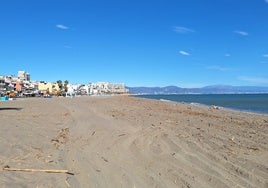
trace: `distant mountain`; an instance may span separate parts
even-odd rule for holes
[[[183,88],[175,86],[159,87],[127,87],[129,90],[131,94],[215,94],[236,93],[268,93],[268,87],[248,86],[240,86],[220,85],[210,85],[212,86],[207,86],[200,88]]]

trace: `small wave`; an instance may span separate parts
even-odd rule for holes
[[[197,103],[191,102],[190,105],[198,106],[203,107],[210,107],[210,105],[203,104],[201,103]]]
[[[160,101],[167,102],[173,102],[170,100],[164,99],[160,99]]]

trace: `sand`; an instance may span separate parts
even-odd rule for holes
[[[188,104],[153,100],[125,96],[115,97],[93,97],[59,98],[46,99],[40,98],[22,99],[0,103],[0,187],[46,187],[82,187],[129,187],[133,188],[148,187],[197,187],[215,187],[219,188],[234,187],[268,187],[268,115],[242,112],[222,109],[217,110]],[[67,170],[75,174],[57,173],[9,171],[1,170],[6,165],[12,168],[51,169]]]

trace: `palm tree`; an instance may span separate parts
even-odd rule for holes
[[[63,86],[62,84],[62,81],[60,80],[58,80],[57,83],[61,92]]]
[[[63,87],[62,82],[63,81],[59,80],[57,82],[59,89],[58,95],[61,96],[62,94],[62,89]]]
[[[68,87],[67,87],[69,83],[68,80],[65,80],[64,83],[64,91],[67,92],[68,91]]]

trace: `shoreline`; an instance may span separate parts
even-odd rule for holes
[[[209,102],[207,101],[202,103],[202,101],[200,100],[205,100],[207,99],[202,99],[202,97],[207,96],[216,96],[225,95],[229,96],[232,95],[236,96],[241,94],[196,94],[192,95],[193,94],[170,94],[172,95],[166,94],[161,94],[157,95],[151,94],[153,95],[135,95],[134,97],[149,99],[161,100],[165,100],[172,101],[180,103],[194,104],[207,107],[214,105],[222,109],[229,109],[231,110],[244,112],[262,114],[268,114],[268,108],[266,109],[257,109],[257,107],[252,107],[255,109],[250,109],[248,108],[253,108],[249,105],[246,107],[242,107],[230,106],[230,104],[226,103],[229,105],[225,106],[224,104],[217,104],[217,102],[222,103],[224,102],[222,101],[216,101],[220,99],[216,98],[215,98],[213,103],[213,98],[211,99],[210,104],[205,104]],[[201,96],[201,99],[194,99],[193,98],[191,102],[186,96]],[[182,99],[172,98],[170,97],[174,97],[175,96],[183,97]],[[240,95],[249,95],[247,94],[242,94]],[[229,100],[235,100],[231,98],[230,98]],[[256,94],[259,95],[264,95],[262,94]],[[228,100],[225,102],[229,102]],[[250,96],[252,95],[250,94],[249,94]],[[236,104],[239,105],[241,104]]]
[[[143,98],[142,95],[94,95],[90,96],[84,96],[66,97],[54,97],[50,98],[36,97],[18,98],[12,100],[4,101],[0,101],[0,104],[3,103],[14,101],[14,102],[16,101],[36,99],[42,99],[47,100],[51,99],[68,98],[81,98],[79,97],[88,98],[86,97],[95,98],[102,98],[121,97],[131,97],[145,99],[160,101],[169,103],[172,102],[180,104],[185,104],[202,107],[205,108],[210,108],[214,105],[209,105],[201,103],[193,102],[186,102],[182,101],[182,102],[166,99],[147,98]],[[215,105],[215,106],[219,108],[214,110],[220,110],[238,112],[242,113],[255,114],[264,115],[268,115],[268,112],[258,111],[241,109],[237,108],[227,107]],[[177,95],[179,94],[174,94]],[[181,94],[184,95],[186,94]],[[187,93],[186,95],[188,95]],[[206,93],[205,95],[207,95]],[[212,95],[214,95],[213,93]]]

